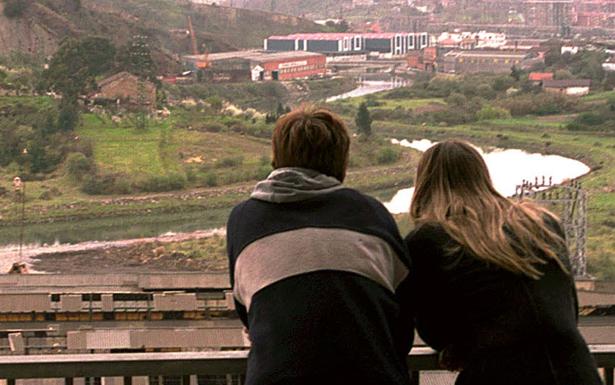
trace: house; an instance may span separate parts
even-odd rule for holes
[[[529,78],[527,79],[535,84],[541,84],[543,81],[548,80],[553,80],[554,78],[554,74],[549,72],[545,73],[541,72],[531,72],[528,77]]]
[[[428,47],[420,51],[412,51],[406,56],[408,67],[414,69],[422,71],[429,71],[434,72],[436,71],[437,49],[436,47]]]
[[[566,80],[546,80],[542,82],[542,89],[546,92],[558,93],[571,96],[581,96],[589,94],[591,84],[591,80],[587,79],[568,79]]]
[[[98,90],[94,94],[90,95],[89,99],[99,103],[114,103],[120,105],[136,106],[143,103],[153,109],[156,103],[156,87],[151,81],[140,81],[138,77],[130,73],[123,71],[102,80],[98,82]]]

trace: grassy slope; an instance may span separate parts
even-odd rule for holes
[[[386,109],[393,109],[397,108],[414,109],[431,105],[445,105],[444,101],[440,98],[426,98],[422,99],[378,99],[379,105],[373,108]],[[358,107],[361,103],[371,99],[367,97],[358,97],[341,101],[340,104],[350,106]]]
[[[42,222],[84,218],[155,214],[175,212],[187,212],[195,208],[216,208],[227,207],[246,197],[258,176],[253,172],[267,167],[270,162],[270,140],[231,132],[205,132],[186,129],[175,125],[179,112],[174,110],[170,119],[151,123],[147,130],[141,132],[131,127],[130,119],[118,124],[92,114],[82,115],[82,126],[77,130],[76,135],[93,143],[95,161],[99,170],[104,173],[122,173],[132,180],[173,172],[186,174],[189,169],[216,176],[218,187],[207,187],[198,181],[190,182],[188,190],[165,193],[139,194],[124,196],[88,196],[80,191],[77,184],[66,176],[63,169],[58,169],[49,180],[27,182],[26,220],[30,222]],[[394,165],[377,165],[382,142],[367,142],[355,140],[352,147],[352,165],[348,180],[349,184],[367,191],[409,183],[413,170],[405,165],[414,163],[415,159],[410,150],[404,150],[402,158]],[[13,193],[0,197],[0,225],[19,222],[20,212]],[[3,169],[0,173],[0,186],[10,190],[10,183],[17,170]],[[51,189],[57,189],[62,193],[47,199],[40,198],[42,193]],[[223,161],[241,159],[237,164],[225,165]],[[243,182],[237,183],[236,175],[243,175]]]

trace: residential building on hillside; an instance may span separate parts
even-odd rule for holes
[[[135,106],[139,104],[144,104],[153,109],[156,104],[156,87],[151,81],[140,81],[138,77],[125,71],[123,71],[102,80],[98,82],[98,90],[89,96],[90,100],[102,103],[114,103],[120,105],[131,106]]]
[[[570,96],[583,96],[589,94],[591,84],[591,80],[587,79],[567,79],[565,80],[546,80],[542,82],[542,86],[545,92],[548,92],[564,94]]]

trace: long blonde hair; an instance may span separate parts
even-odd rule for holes
[[[562,269],[567,271],[557,254],[566,247],[564,239],[544,222],[547,217],[555,218],[555,215],[543,208],[528,202],[514,202],[504,197],[495,190],[490,177],[488,169],[481,155],[469,143],[453,140],[439,143],[432,147],[424,153],[418,165],[414,196],[411,203],[410,216],[416,224],[431,222],[439,223],[444,229],[457,243],[450,251],[454,252],[465,249],[477,258],[510,271],[538,279],[542,274],[536,265],[543,264],[549,259],[555,259]]]

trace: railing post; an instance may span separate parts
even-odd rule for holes
[[[132,385],[132,377],[130,376],[125,376],[124,378],[123,376],[123,381],[124,385]]]
[[[74,383],[74,378],[70,377],[68,377],[64,379],[64,381],[65,385],[73,385]]]
[[[190,385],[190,380],[191,376],[189,375],[185,375],[181,377],[181,381],[182,385]]]
[[[418,371],[412,371],[411,374],[411,379],[410,384],[413,385],[419,385],[420,383],[420,372]]]
[[[610,367],[605,367],[604,369],[604,373],[605,385],[615,385],[614,382],[614,368]]]
[[[14,379],[6,379],[7,383],[7,385],[16,385],[16,380]]]

